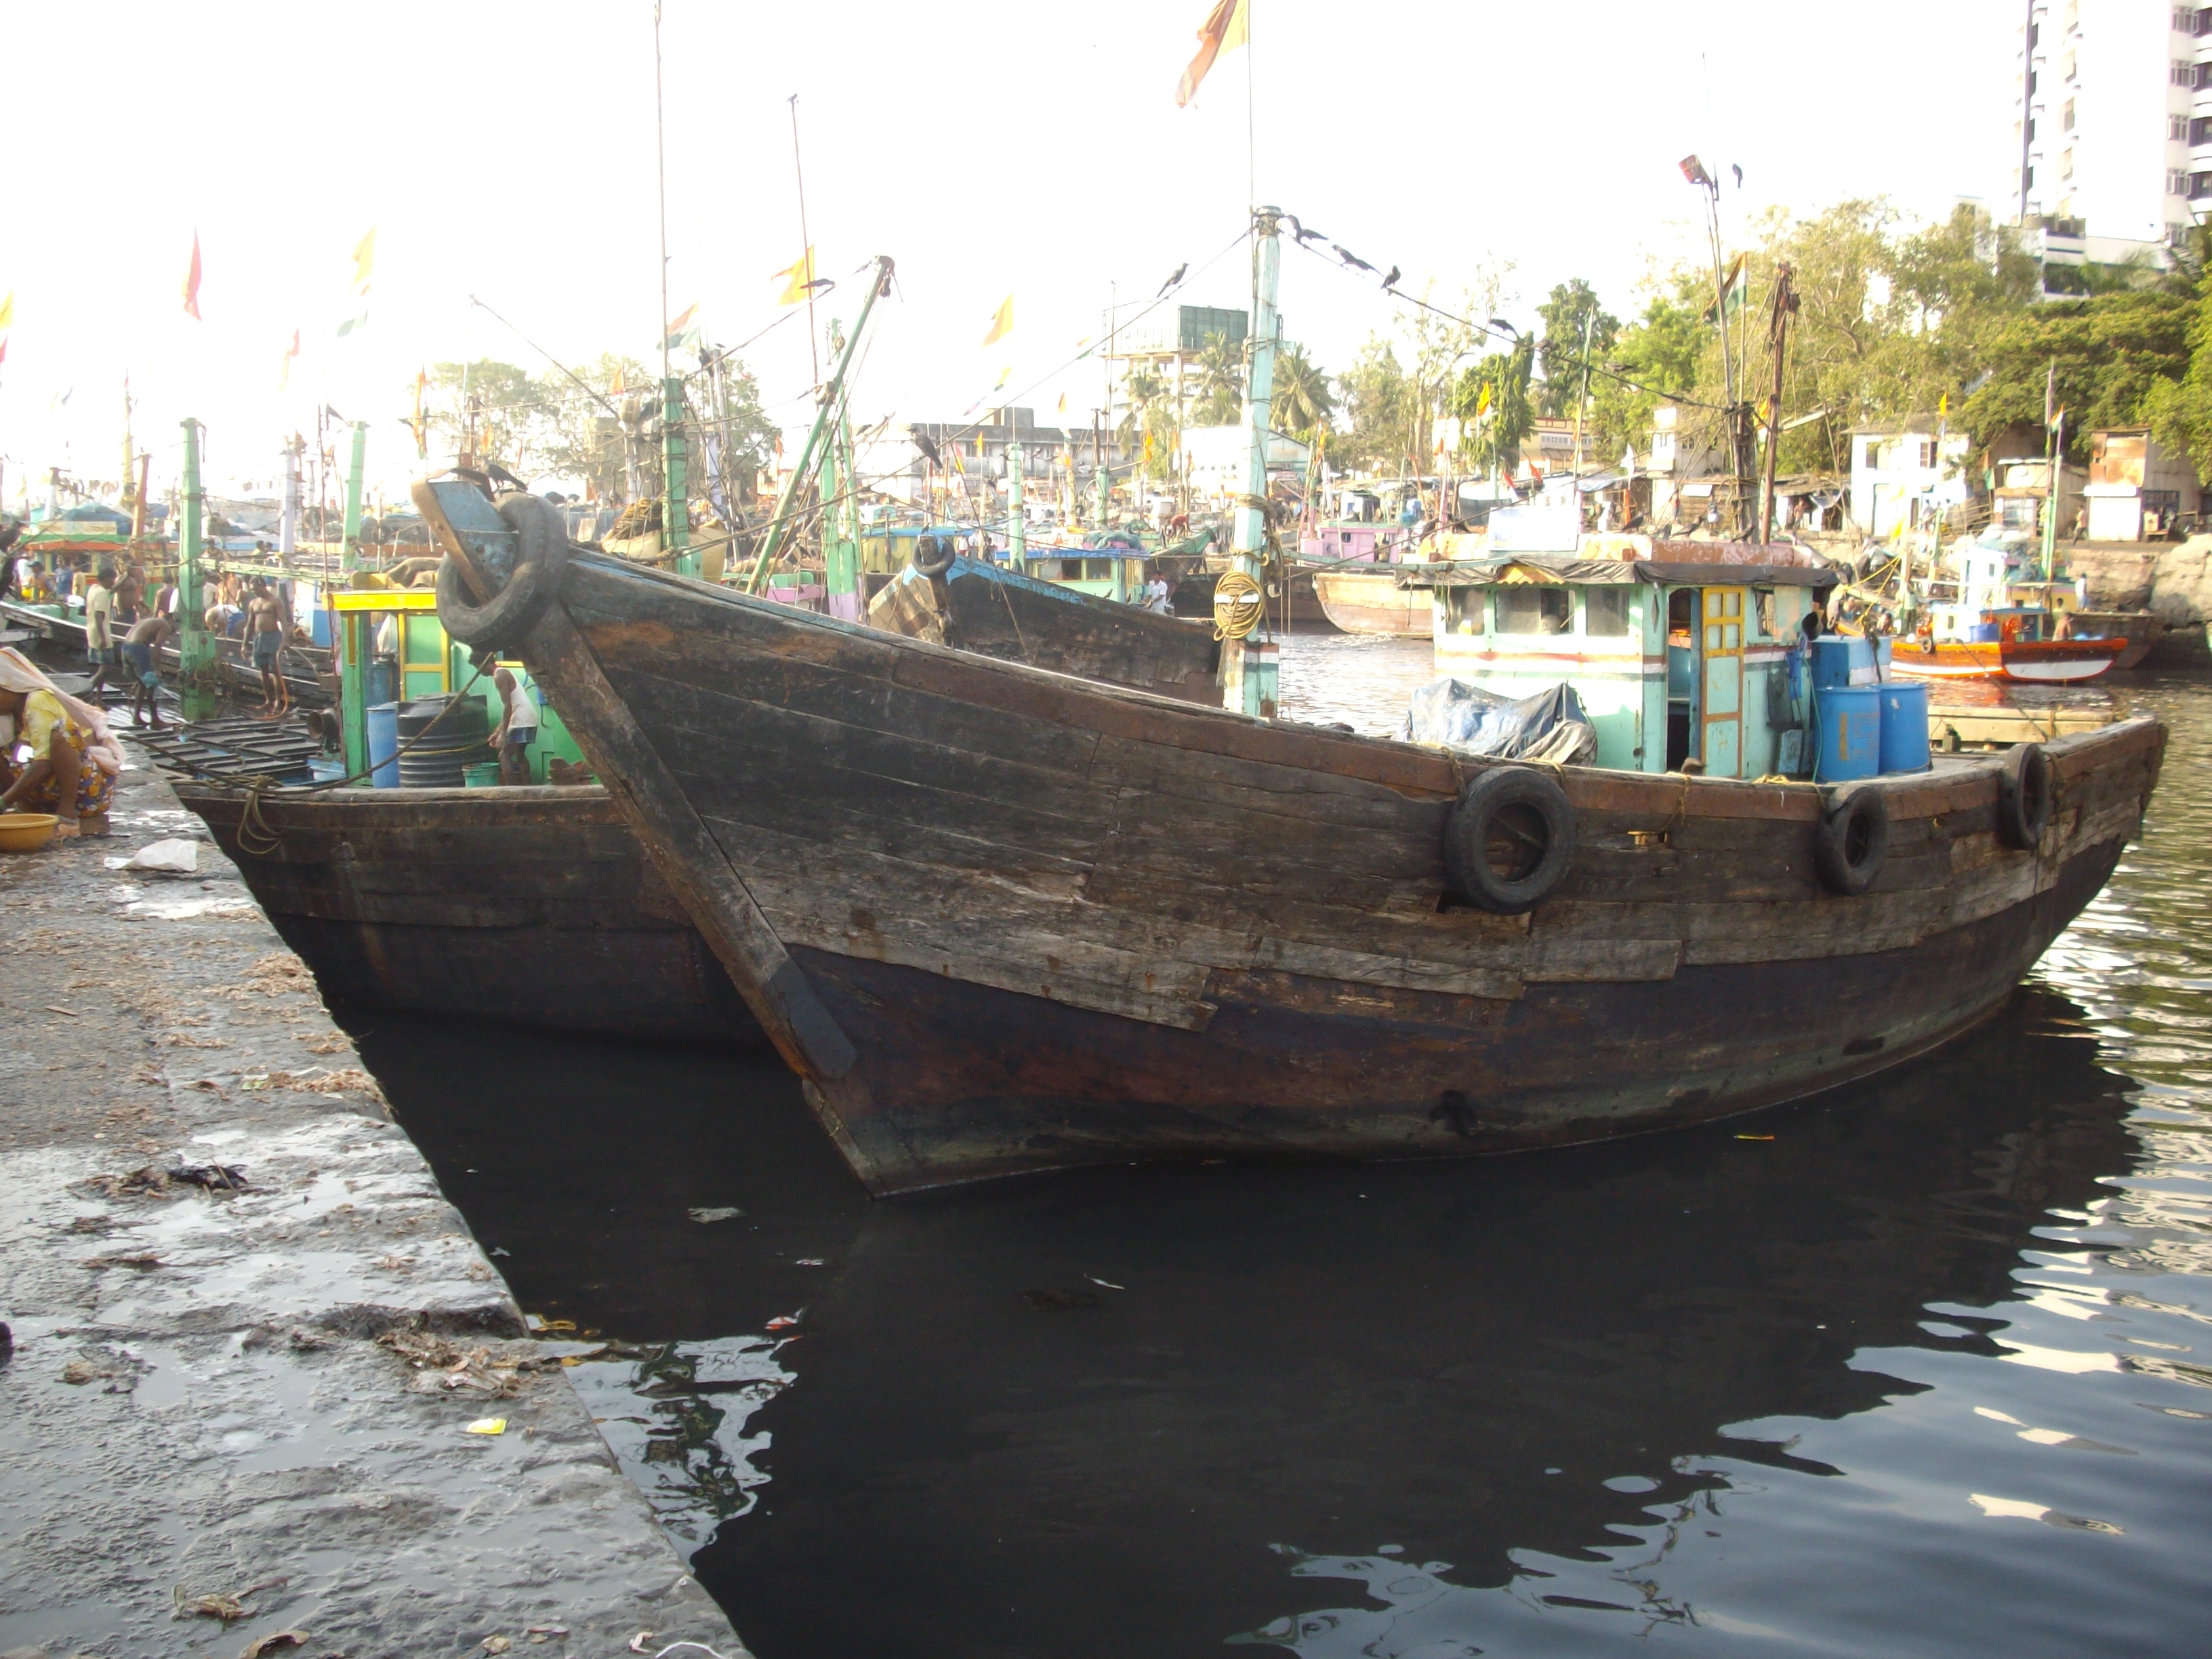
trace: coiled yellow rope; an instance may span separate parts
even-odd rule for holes
[[[1241,640],[1250,635],[1259,625],[1264,612],[1265,595],[1257,580],[1240,571],[1229,571],[1219,575],[1213,596],[1215,639],[1224,641]]]

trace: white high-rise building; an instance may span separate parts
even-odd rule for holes
[[[2116,262],[2144,245],[2170,246],[2190,232],[2198,208],[2212,208],[2212,6],[2179,5],[2166,0],[2026,0],[2018,57],[2013,152],[2018,166],[2012,202],[2024,227],[2040,231],[2047,264]]]

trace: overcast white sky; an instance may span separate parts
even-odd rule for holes
[[[397,496],[416,465],[401,417],[418,363],[488,355],[540,369],[544,363],[469,300],[477,295],[558,355],[653,351],[659,320],[650,0],[332,6],[0,0],[9,76],[0,157],[0,291],[16,301],[0,395],[6,502],[52,464],[114,477],[127,371],[158,480],[174,476],[180,417],[206,421],[212,483],[268,488],[280,441],[325,401],[372,427],[371,476]],[[787,96],[799,94],[811,226],[822,274],[842,278],[878,252],[899,261],[854,400],[860,420],[955,418],[1013,368],[1005,397],[1086,424],[1102,384],[1097,362],[1054,373],[1094,331],[1109,289],[1148,297],[1180,263],[1200,268],[1240,234],[1246,202],[1246,58],[1225,56],[1188,111],[1172,95],[1209,0],[967,9],[856,0],[841,6],[666,3],[665,15],[671,309],[700,302],[710,336],[733,343],[776,319],[772,275],[800,251]],[[1486,256],[1515,263],[1505,316],[1524,321],[1555,281],[1584,275],[1626,315],[1652,258],[1671,258],[1703,225],[1675,162],[1690,150],[1746,174],[1723,198],[1724,231],[1775,202],[1801,211],[1872,193],[1923,216],[2005,187],[2017,0],[1863,0],[1845,9],[1721,0],[1528,5],[1485,0],[1254,0],[1258,191],[1377,264],[1452,295]],[[1310,259],[1285,258],[1282,301],[1290,331],[1334,371],[1393,315],[1388,298]],[[796,424],[810,378],[802,323],[791,322],[748,352],[774,412]],[[343,341],[354,243],[379,229],[369,326]],[[1249,268],[1234,252],[1188,286],[1187,301],[1243,306]],[[183,315],[179,291],[197,228],[205,264],[199,324]],[[1017,331],[988,351],[979,343],[1010,292]],[[280,395],[282,356],[296,326],[304,354]],[[857,304],[857,283],[827,301],[822,321]]]

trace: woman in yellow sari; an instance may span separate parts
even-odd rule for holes
[[[58,690],[40,671],[13,647],[0,647],[0,811],[51,812],[58,818],[58,836],[105,832],[116,776],[121,769],[123,754],[98,710]]]

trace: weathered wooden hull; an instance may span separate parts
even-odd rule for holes
[[[1940,641],[1926,647],[1908,639],[1895,643],[1891,661],[1895,672],[1925,679],[2001,680],[2026,684],[2068,684],[2092,679],[2111,669],[2129,647],[2124,637],[2032,641]]]
[[[307,963],[331,1001],[416,1010],[608,1036],[757,1045],[764,1038],[721,966],[647,862],[615,805],[599,787],[265,792],[258,811],[279,843],[270,852],[248,851],[238,838],[246,790],[179,781],[179,799],[204,821],[277,931]]]
[[[1503,917],[1447,902],[1441,831],[1471,763],[1437,751],[1198,709],[861,631],[579,556],[521,652],[725,963],[861,1179],[883,1193],[1105,1159],[1219,1154],[1401,1157],[1507,1150],[1596,1139],[1711,1117],[1815,1091],[1922,1052],[1987,1013],[2105,878],[2154,785],[2165,728],[2143,720],[2050,745],[2061,804],[2038,852],[2011,852],[1996,839],[1997,767],[1983,759],[1880,782],[1892,814],[1891,854],[1872,892],[1840,899],[1819,886],[1811,849],[1823,796],[1814,787],[1569,769],[1578,848],[1565,881],[1529,915]]]
[[[909,568],[871,600],[867,621],[877,629],[1031,666],[1195,702],[1218,702],[1219,647],[1209,625],[1086,594],[963,557],[941,578],[932,580]]]
[[[1316,597],[1325,617],[1340,629],[1352,634],[1426,637],[1432,632],[1432,601],[1430,589],[1400,589],[1394,568],[1366,569],[1348,568],[1311,572]]]

